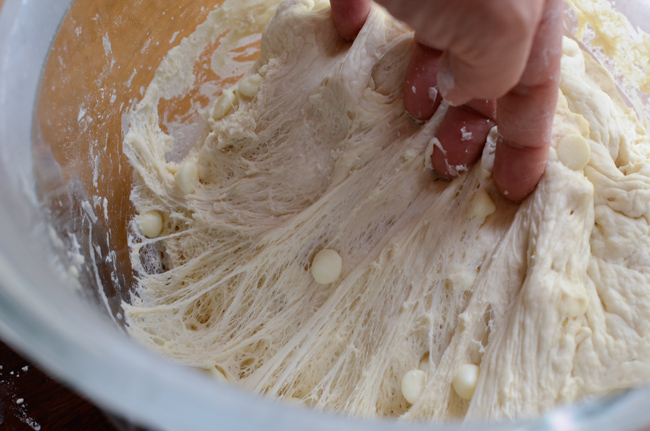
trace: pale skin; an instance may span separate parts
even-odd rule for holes
[[[429,120],[444,99],[451,105],[436,135],[444,151],[436,146],[432,158],[433,166],[440,175],[451,179],[459,174],[456,167],[470,166],[479,158],[490,130],[497,122],[499,134],[496,150],[493,177],[498,190],[509,200],[519,202],[525,199],[535,188],[545,170],[550,144],[552,123],[557,104],[563,27],[563,1],[557,0],[376,0],[396,18],[405,22],[416,31],[404,89],[404,103],[407,111],[417,120]],[[371,0],[331,0],[333,21],[341,36],[349,40],[354,39],[365,23],[371,7]],[[438,90],[438,97],[433,102],[428,91],[432,86]]]

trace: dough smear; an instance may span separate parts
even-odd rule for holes
[[[226,380],[270,396],[298,400],[313,407],[368,418],[390,416],[419,421],[490,420],[536,415],[556,405],[639,385],[650,379],[650,144],[645,128],[622,100],[607,72],[569,38],[564,40],[561,91],[547,171],[535,192],[520,206],[501,199],[490,178],[497,130],[491,132],[480,162],[452,182],[438,180],[425,161],[445,107],[425,124],[417,124],[404,111],[401,91],[413,34],[375,6],[355,43],[343,42],[332,27],[329,8],[309,0],[289,0],[276,6],[259,0],[229,1],[166,58],[132,117],[124,148],[136,173],[131,197],[139,214],[158,210],[164,221],[160,236],[149,239],[139,234],[135,222],[131,242],[132,262],[139,274],[139,286],[130,304],[124,304],[130,336],[184,364],[225,375]],[[262,31],[261,56],[250,71],[242,93],[236,84],[212,110],[206,110],[203,133],[186,154],[171,160],[180,143],[161,129],[157,103],[192,87],[192,67],[203,47],[225,33],[223,44]],[[323,249],[335,250],[342,259],[341,275],[329,284],[316,283],[309,268],[315,255]],[[452,387],[452,379],[462,364],[479,365],[480,373],[471,401],[459,397]],[[411,405],[400,392],[403,377],[424,359],[426,378],[421,394]]]

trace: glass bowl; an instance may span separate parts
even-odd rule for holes
[[[252,394],[235,386],[219,384],[200,373],[151,353],[127,337],[119,304],[134,282],[127,245],[127,222],[134,215],[130,200],[131,170],[122,152],[123,118],[141,96],[166,52],[190,34],[216,5],[212,1],[114,0],[77,1],[59,0],[0,0],[0,333],[4,339],[54,375],[108,411],[148,427],[163,430],[265,429],[274,430],[518,430],[642,430],[650,424],[650,388],[631,390],[615,396],[556,409],[534,420],[496,424],[408,424],[391,420],[362,420],[305,409]],[[615,6],[635,24],[650,31],[650,1],[619,0]],[[190,118],[189,99],[177,99],[164,108],[178,121]],[[209,101],[194,94],[194,98],[204,105]]]

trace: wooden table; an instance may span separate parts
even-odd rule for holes
[[[33,430],[52,431],[122,431],[123,427],[118,428],[96,407],[56,382],[20,356],[0,341],[0,431],[29,431]]]

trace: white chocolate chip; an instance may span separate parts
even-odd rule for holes
[[[579,135],[575,134],[563,137],[557,145],[557,149],[558,157],[562,164],[573,170],[582,170],[589,162],[591,155],[591,150],[589,144],[586,139]]]
[[[413,404],[417,401],[424,389],[426,378],[426,373],[419,369],[413,370],[406,373],[402,379],[401,386],[402,393],[405,399],[411,404]]]
[[[478,366],[471,364],[464,364],[456,370],[456,372],[452,381],[452,386],[456,393],[464,400],[471,400],[475,391],[480,373],[480,370]]]
[[[340,276],[342,269],[342,260],[339,254],[335,250],[325,249],[317,253],[312,262],[311,269],[312,276],[317,283],[325,285],[325,284],[329,284],[337,280]]]
[[[187,194],[191,194],[195,192],[199,182],[198,167],[193,163],[188,162],[183,164],[179,169],[174,176],[174,180],[177,187],[183,192]]]
[[[149,238],[154,238],[160,235],[162,231],[163,225],[163,219],[161,215],[158,211],[153,210],[145,212],[138,217],[138,226],[141,233],[145,236]]]
[[[237,95],[231,90],[225,90],[217,100],[213,106],[211,110],[211,117],[215,120],[219,120],[223,118],[230,113],[234,106],[237,100]]]
[[[262,81],[262,77],[258,74],[255,74],[242,79],[239,84],[239,93],[246,97],[250,98],[254,98],[258,92]]]
[[[487,217],[495,212],[496,207],[489,194],[484,190],[479,190],[475,195],[470,205],[470,216],[478,219],[483,220]]]

